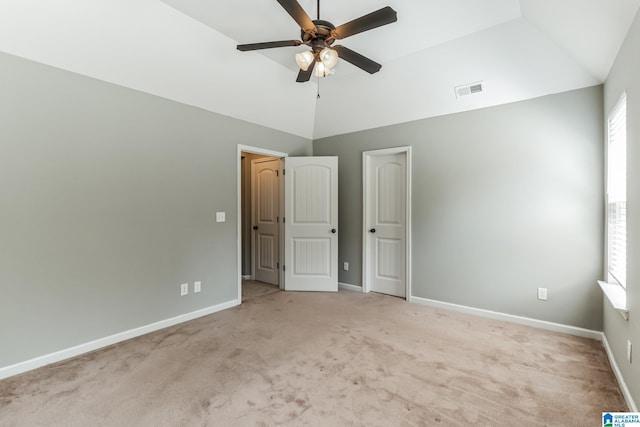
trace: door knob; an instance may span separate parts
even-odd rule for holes
[[[372,233],[375,233],[376,231],[376,229],[375,228],[371,228],[369,231]]]
[[[331,233],[335,234],[337,231],[334,227],[332,230],[331,228]]]
[[[253,230],[258,230],[258,226],[253,226]]]

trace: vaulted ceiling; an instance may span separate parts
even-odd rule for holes
[[[640,5],[640,0],[366,0],[350,1],[322,0],[320,17],[338,25],[388,5],[398,12],[398,22],[344,39],[340,43],[382,64],[380,73],[369,75],[344,60],[338,62],[335,75],[301,84],[295,82],[297,71],[293,55],[306,47],[292,47],[243,53],[235,49],[238,43],[299,39],[299,27],[275,0],[56,0],[3,0],[0,4],[0,51],[7,53],[311,139],[517,101],[603,83]],[[453,87],[483,80],[485,92],[457,98]],[[312,19],[316,17],[316,0],[299,0]]]

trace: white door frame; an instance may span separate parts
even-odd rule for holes
[[[281,159],[289,156],[285,153],[262,148],[238,144],[236,156],[237,174],[237,304],[242,304],[242,207],[241,203],[242,199],[241,174],[241,156],[243,152],[268,156]],[[282,223],[280,223],[280,256],[280,260],[284,259],[284,240],[284,231],[282,228]],[[279,275],[280,289],[284,289],[284,276],[281,269]],[[280,204],[280,211],[284,212],[284,197],[281,197]],[[280,189],[281,194],[284,195],[284,180],[281,180]]]
[[[371,261],[371,255],[368,250],[367,239],[368,228],[367,225],[367,213],[369,186],[368,177],[369,177],[370,161],[372,157],[404,153],[406,158],[406,192],[405,197],[406,209],[405,246],[406,244],[405,257],[405,278],[406,284],[405,299],[410,302],[411,294],[411,261],[412,257],[411,250],[411,185],[412,181],[411,176],[411,156],[412,150],[410,146],[391,148],[367,151],[363,151],[363,247],[363,271],[362,275],[363,281],[363,293],[368,293],[371,291],[370,286],[369,268]]]

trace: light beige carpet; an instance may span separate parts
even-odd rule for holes
[[[601,426],[601,411],[627,411],[600,342],[406,303],[398,298],[345,292],[331,294],[279,292],[250,300],[243,305],[0,382],[0,425],[5,426],[265,426],[288,425],[332,426],[452,426],[475,425],[498,426]]]
[[[242,301],[244,302],[250,299],[263,296],[275,292],[279,292],[279,286],[253,280],[242,280]]]

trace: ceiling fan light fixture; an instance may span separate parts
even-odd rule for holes
[[[336,50],[326,47],[319,53],[319,58],[321,62],[326,68],[331,69],[337,64],[338,60],[338,54]]]
[[[306,71],[307,71],[310,65],[314,62],[315,58],[315,57],[312,51],[303,51],[305,52],[298,53],[295,55],[295,59],[296,63],[301,70]]]
[[[326,77],[330,75],[334,74],[334,70],[327,67],[320,61],[318,61],[315,67],[314,72],[315,76],[318,77]]]

